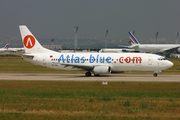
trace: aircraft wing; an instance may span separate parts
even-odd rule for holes
[[[72,66],[74,68],[80,68],[86,70],[91,70],[95,67],[92,65],[87,65],[77,64],[73,64],[69,63],[71,64],[67,63],[58,63],[60,64],[66,66],[64,67]]]
[[[122,45],[118,45],[118,47],[123,48],[129,48],[129,46]]]
[[[177,47],[170,47],[165,49],[161,49],[160,52],[164,52],[174,50],[180,47],[180,46],[175,46]]]
[[[134,49],[136,50],[139,50],[139,45],[137,43],[136,45],[132,45],[128,47]]]

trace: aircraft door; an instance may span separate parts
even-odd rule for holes
[[[149,57],[148,60],[148,65],[152,65],[152,57]]]

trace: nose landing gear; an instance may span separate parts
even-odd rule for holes
[[[154,72],[153,76],[156,77],[157,77],[157,73],[159,73],[163,71],[161,70],[157,71],[154,71]]]

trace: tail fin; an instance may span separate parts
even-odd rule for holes
[[[4,47],[4,49],[8,49],[10,45],[8,44],[7,43]]]
[[[129,37],[132,44],[140,44],[133,34],[130,32],[129,33]]]
[[[38,53],[43,53],[51,51],[47,49],[41,46],[41,45],[29,30],[25,25],[20,25],[19,27],[22,39],[23,45],[25,49],[25,53],[27,54]]]

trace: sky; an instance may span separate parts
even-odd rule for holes
[[[155,32],[159,31],[158,39],[165,40],[169,42],[175,41],[177,31],[180,32],[180,0],[0,0],[0,38],[12,37],[16,37],[20,38],[19,25],[26,25],[35,36],[37,38],[74,38],[74,26],[79,26],[78,37],[83,38],[95,38],[102,39],[105,37],[105,33],[107,29],[109,30],[108,37],[109,40],[114,39],[128,39],[128,31],[135,31],[135,35],[138,40],[142,43],[145,41],[152,41],[155,37]]]

